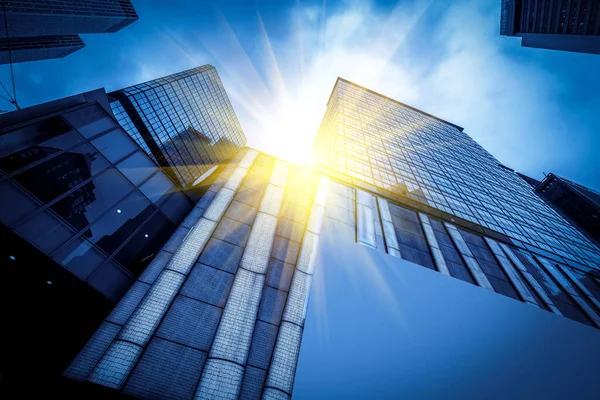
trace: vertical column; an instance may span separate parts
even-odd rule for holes
[[[497,242],[490,238],[484,237],[485,240],[504,271],[520,296],[526,303],[539,307],[539,305],[527,286],[522,280],[520,276],[502,250]]]
[[[382,222],[384,235],[388,253],[393,256],[400,258],[402,258],[398,242],[389,208],[389,204],[387,200],[381,197],[377,197],[378,204]]]
[[[503,243],[500,243],[500,246],[504,252],[510,259],[517,268],[529,283],[536,293],[542,300],[548,308],[550,310],[554,313],[562,316],[562,314],[541,286],[538,281],[534,278],[521,261],[514,253],[510,247]]]
[[[480,286],[493,291],[494,289],[478,263],[458,230],[454,225],[444,222],[446,228],[456,247],[462,255],[465,262],[479,286]]]
[[[281,207],[285,187],[290,168],[289,164],[277,160],[262,200],[234,281],[201,378],[195,397],[197,399],[216,398],[235,399],[239,396],[261,297],[277,224],[277,217]]]
[[[425,234],[426,239],[432,253],[434,261],[439,272],[443,273],[445,275],[451,276],[449,269],[446,263],[442,252],[430,223],[428,216],[422,213],[419,213],[419,217]]]
[[[329,181],[326,177],[321,176],[319,181],[307,227],[302,244],[297,264],[283,316],[263,394],[263,399],[290,399],[291,395],[300,346],[312,278],[314,270],[320,232],[321,232],[324,210],[326,203]]]
[[[544,267],[556,280],[561,287],[566,291],[575,302],[593,322],[596,326],[600,328],[600,317],[577,292],[564,275],[561,274],[554,263],[538,255],[535,255],[536,258]]]
[[[157,277],[156,281],[148,291],[88,377],[88,381],[113,388],[120,389],[163,317],[184,281],[191,268],[200,254],[234,196],[237,189],[257,155],[256,151],[248,150],[231,176],[216,195],[213,201],[204,214],[188,233],[182,244]]]
[[[374,208],[375,206],[374,196],[364,191],[357,189],[357,200],[356,204],[357,208],[357,241],[360,243],[369,247],[376,248],[377,246]]]

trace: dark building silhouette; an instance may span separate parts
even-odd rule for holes
[[[519,176],[526,182],[533,187],[536,187],[539,183],[539,181],[526,175],[517,172],[518,177]]]
[[[109,93],[109,97],[114,114],[121,125],[129,134],[163,169],[182,188],[191,188],[200,177],[214,166],[224,162],[245,145],[246,139],[239,122],[215,68],[209,64]]]
[[[598,243],[600,243],[600,193],[554,174],[550,173],[536,186],[537,193],[556,209],[591,237]]]
[[[502,0],[500,31],[501,35],[522,37],[522,46],[595,54],[600,54],[600,3],[596,0],[585,1],[547,0]]]
[[[129,0],[96,0],[74,1],[48,0],[41,1],[25,0],[7,0],[2,2],[2,8],[0,12],[0,64],[24,62],[64,57],[84,47],[84,43],[78,35],[92,33],[109,33],[116,32],[137,20],[138,16]]]

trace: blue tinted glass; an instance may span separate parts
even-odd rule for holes
[[[9,173],[41,160],[61,150],[71,147],[84,140],[83,137],[74,130],[59,117],[55,117],[43,121],[39,123],[30,125],[3,135],[2,145],[0,147],[0,170]]]
[[[86,236],[108,254],[112,253],[150,216],[155,209],[148,200],[137,191],[131,192],[131,194],[114,206],[95,223],[90,228],[86,233]]]
[[[143,153],[140,151],[127,158],[127,159],[117,165],[117,168],[132,182],[136,185],[140,184],[140,183],[157,170],[157,166]]]
[[[48,157],[60,150],[48,147],[36,147],[32,153],[32,157],[47,158],[44,162],[15,176],[13,179],[41,201],[45,203],[56,198],[94,175],[98,172],[107,168],[109,164],[92,146],[86,144],[67,152],[49,158]]]
[[[92,105],[64,115],[64,118],[76,128],[81,133],[88,138],[118,126],[105,110],[98,105]]]
[[[109,161],[114,162],[118,161],[126,155],[138,149],[138,147],[121,129],[117,129],[102,136],[92,141],[92,143]]]
[[[174,231],[174,229],[161,214],[156,213],[132,238],[115,256],[115,259],[130,270],[133,274],[138,275],[142,272],[155,255],[166,242]]]
[[[125,194],[133,190],[133,186],[115,169],[110,169],[100,175],[88,183],[84,185],[53,205],[52,210],[58,214],[75,228],[79,231],[101,216],[103,212]],[[89,235],[88,231],[85,235]]]
[[[191,202],[185,195],[180,192],[175,192],[161,207],[161,209],[173,223],[178,224],[182,222],[193,206]]]
[[[160,171],[140,187],[140,189],[154,204],[159,203],[163,199],[165,195],[171,192],[174,188],[174,186],[170,179]]]

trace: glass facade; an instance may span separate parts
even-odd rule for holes
[[[548,312],[564,316],[592,327],[600,327],[600,277],[573,269],[514,245],[511,241],[488,236],[433,214],[427,214],[381,194],[313,170],[298,167],[250,149],[243,149],[232,160],[67,369],[64,375],[71,379],[96,383],[137,398],[174,398],[291,399],[315,266],[326,261],[318,261],[320,252],[332,252],[331,247],[352,246],[357,258],[343,265],[346,271],[374,271],[386,264],[385,257],[393,256],[396,268],[421,266]],[[381,256],[368,258],[360,255],[359,244]],[[328,249],[322,247],[325,231],[329,232]],[[379,265],[364,264],[367,259]]]
[[[315,152],[319,163],[329,171],[403,199],[407,199],[450,216],[455,216],[508,237],[516,245],[539,253],[585,272],[600,269],[600,249],[536,195],[533,189],[516,174],[498,161],[457,126],[432,116],[342,79],[338,79],[328,103],[327,109],[315,142]]]
[[[84,47],[84,43],[78,35],[93,33],[109,33],[116,32],[137,20],[138,16],[129,0],[95,0],[75,1],[53,0],[7,0],[2,3],[3,7],[0,13],[0,31],[2,35],[0,42],[0,64],[34,61],[64,57]]]
[[[96,33],[104,33],[115,32],[137,20],[138,16],[130,0],[90,0],[80,1],[46,0],[42,1],[30,0],[7,0],[3,2],[6,12],[0,13],[0,31],[5,32],[7,23],[10,36],[66,35],[71,34]]]
[[[113,111],[120,124],[145,151],[156,162],[182,187],[194,186],[204,174],[233,155],[247,142],[244,134],[215,68],[209,65],[205,65],[117,91],[109,94]]]
[[[0,38],[0,64],[8,64],[11,62],[16,63],[57,58],[61,58],[74,52],[84,47],[85,45],[78,35],[66,35],[60,36],[47,36],[25,37],[6,39],[8,38]],[[9,48],[11,53],[9,58]]]
[[[30,115],[28,109],[1,116],[0,177],[0,220],[2,224],[108,298],[117,301],[164,244],[194,204],[175,188],[174,184],[125,133],[108,110],[108,102],[102,90],[38,106]],[[97,101],[87,100],[86,95],[102,99]]]

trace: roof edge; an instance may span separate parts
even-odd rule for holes
[[[340,77],[338,77],[327,102],[328,107],[336,87],[340,81],[350,84],[360,89],[376,95],[383,98],[420,113],[434,119],[454,127],[460,131],[464,131],[464,128],[435,116],[396,100],[367,88],[345,79]]]

